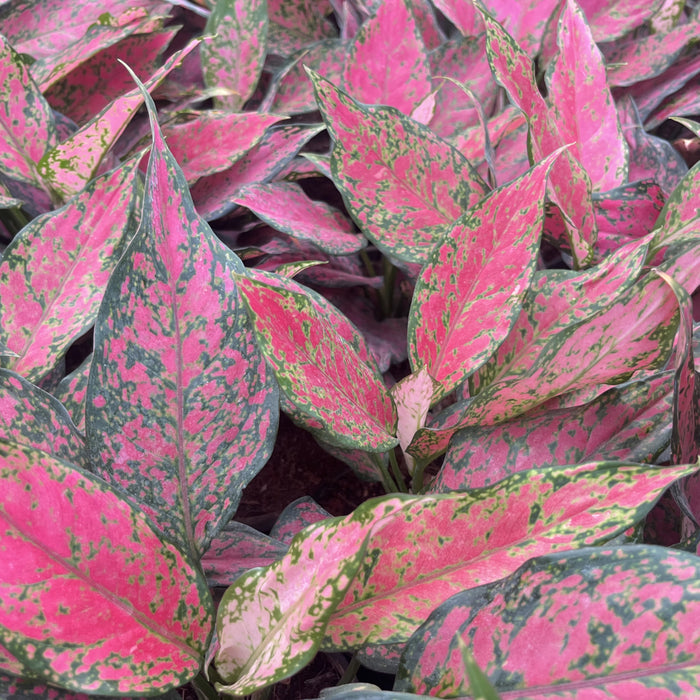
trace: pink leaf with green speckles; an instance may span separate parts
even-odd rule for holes
[[[432,248],[465,210],[474,205],[486,194],[488,188],[461,154],[426,128],[393,109],[362,106],[319,76],[309,71],[323,116],[334,142],[331,164],[334,182],[343,195],[347,206],[365,234],[384,252],[410,262],[425,263]]]
[[[122,133],[133,116],[143,103],[143,95],[135,88],[129,92],[113,101],[81,129],[46,153],[41,159],[38,169],[45,181],[63,197],[68,197],[81,191],[89,180],[93,178],[100,164],[111,147]],[[155,88],[167,75],[199,42],[190,42],[187,47],[172,55],[168,60],[146,83],[149,89]]]
[[[252,571],[238,579],[225,593],[218,610],[216,627],[220,645],[216,657],[216,669],[227,685],[216,684],[218,689],[228,694],[245,695],[291,675],[313,658],[322,639],[328,618],[342,599],[361,564],[367,539],[405,505],[406,497],[397,496],[369,501],[345,518],[335,518],[310,526],[292,540],[288,554],[266,569]]]
[[[0,445],[0,475],[3,497],[0,508],[3,585],[0,589],[0,643],[7,652],[0,655],[2,670],[48,682],[72,690],[111,694],[151,693],[176,687],[198,674],[210,633],[213,606],[203,577],[174,545],[161,541],[146,516],[99,479],[41,451],[4,443]]]
[[[243,187],[232,201],[246,207],[271,226],[300,240],[309,241],[323,251],[333,255],[345,255],[357,252],[365,246],[366,240],[356,232],[352,223],[337,210],[325,203],[312,201],[296,183],[275,182],[266,184],[260,183]]]
[[[322,130],[322,126],[291,125],[278,127],[270,130],[257,145],[228,169],[197,181],[192,187],[191,193],[198,212],[208,220],[219,218],[235,207],[233,196],[245,185],[260,182],[267,182],[277,175],[292,159],[307,142]]]
[[[283,556],[287,551],[287,545],[265,535],[242,523],[231,521],[212,541],[201,560],[202,569],[210,586],[229,586],[241,575],[250,569],[271,564]]]
[[[494,77],[507,91],[513,103],[524,112],[529,127],[528,148],[537,162],[568,143],[561,135],[559,127],[537,87],[530,58],[505,31],[501,25],[486,14],[482,14],[487,28],[486,50]],[[567,151],[554,165],[550,174],[550,196],[561,210],[564,216],[566,243],[577,267],[584,267],[592,262],[593,250],[597,235],[591,192],[592,184],[589,176],[571,153]]]
[[[542,404],[549,399],[571,391],[602,383],[616,384],[626,380],[638,369],[657,369],[668,359],[678,324],[677,303],[670,289],[657,276],[647,276],[619,294],[611,304],[583,321],[566,326],[547,340],[527,370],[510,378],[490,384],[472,399],[455,405],[447,409],[425,428],[419,431],[408,450],[416,459],[425,459],[445,450],[450,437],[460,428],[481,425],[494,425],[509,420]]]
[[[559,51],[547,74],[548,102],[554,119],[564,143],[571,143],[570,151],[584,167],[590,178],[595,191],[605,191],[616,188],[626,182],[628,167],[628,149],[622,133],[616,108],[606,81],[606,70],[602,56],[594,42],[584,16],[573,0],[567,0],[560,17],[557,39]]]
[[[0,373],[0,439],[40,450],[84,468],[90,469],[84,439],[76,429],[66,410],[58,400],[13,372],[2,369]]]
[[[279,116],[254,112],[248,112],[239,114],[215,110],[179,113],[174,121],[170,122],[162,128],[170,150],[180,166],[188,182],[193,182],[199,178],[223,171],[231,166],[253,147],[259,143],[268,127],[284,118]]]
[[[611,41],[642,25],[654,15],[657,10],[661,7],[663,0],[611,0],[579,0],[579,4],[591,26],[593,37],[596,42]]]
[[[464,2],[463,0],[434,0],[435,5],[455,26],[465,37],[477,36],[483,32],[483,26],[479,14],[471,1]]]
[[[700,679],[700,634],[696,623],[700,613],[700,562],[693,554],[648,545],[585,549],[539,557],[525,564],[506,579],[459,593],[435,610],[405,647],[394,688],[399,691],[455,698],[468,692],[469,680],[465,675],[458,640],[464,640],[502,698],[633,698],[643,700],[695,697]]]
[[[664,490],[675,480],[693,472],[696,468],[688,465],[663,468],[611,462],[549,468],[518,473],[492,487],[464,493],[411,497],[367,543],[364,561],[348,591],[331,616],[322,648],[347,649],[367,643],[404,643],[439,603],[461,590],[497,580],[509,574],[530,557],[604,542],[619,534],[646,515]]]
[[[293,411],[293,417],[315,431],[320,431],[325,439],[341,447],[360,448],[371,451],[384,451],[396,445],[395,431],[396,419],[395,408],[375,368],[366,362],[338,331],[331,321],[320,315],[311,296],[288,289],[272,287],[253,278],[239,275],[237,281],[252,317],[259,345],[274,369],[281,390]]]
[[[287,505],[279,516],[270,532],[270,536],[286,544],[290,543],[296,534],[309,525],[328,519],[331,515],[310,497],[302,497]]]
[[[545,31],[551,21],[551,16],[558,8],[559,2],[555,0],[528,0],[518,3],[517,10],[510,0],[484,0],[484,5],[489,13],[501,23],[507,31],[527,54],[534,58],[539,52]]]
[[[585,405],[528,414],[496,426],[476,426],[461,430],[452,438],[439,473],[430,486],[430,492],[444,492],[477,488],[493,484],[515,472],[564,464],[573,464],[591,460],[622,460],[636,462],[655,462],[669,444],[671,427],[672,378],[667,372],[652,379],[626,383],[618,388],[611,388],[593,401]]]
[[[268,14],[270,22],[268,30],[268,52],[280,55],[288,55],[305,48],[314,42],[336,37],[336,30],[327,17],[332,14],[333,9],[329,0],[267,0]]]
[[[42,179],[37,170],[37,164],[44,154],[57,143],[56,125],[50,107],[31,77],[29,70],[4,37],[0,36],[0,83],[4,97],[0,109],[0,171],[11,178],[42,186]]]
[[[360,103],[385,105],[394,107],[406,115],[410,115],[413,110],[431,91],[430,74],[427,52],[413,14],[405,0],[384,0],[375,15],[363,24],[350,47],[343,74],[343,80],[346,91]]]
[[[408,330],[410,361],[414,369],[424,365],[440,386],[433,397],[433,402],[442,398],[490,358],[504,339],[517,317],[536,264],[542,228],[547,175],[557,152],[516,180],[496,190],[460,218],[435,248],[417,281],[410,312]]]
[[[137,180],[137,161],[132,161],[95,180],[83,191],[62,208],[33,220],[15,238],[6,250],[0,266],[0,340],[19,356],[5,360],[4,365],[35,382],[50,372],[75,339],[90,328],[96,316],[108,279],[122,252],[137,225],[140,202],[140,186]]]
[[[85,399],[92,355],[91,353],[79,367],[62,379],[59,383],[53,394],[65,407],[76,427],[84,434],[85,430]]]
[[[241,264],[196,214],[182,173],[165,144],[156,120],[154,103],[140,84],[148,106],[154,143],[148,168],[141,227],[112,274],[95,327],[95,348],[86,404],[86,434],[99,474],[135,497],[160,528],[197,559],[237,508],[244,487],[264,465],[272,450],[278,416],[277,393],[274,380],[259,352],[234,281],[233,271]]]
[[[214,5],[203,33],[210,37],[203,42],[200,51],[203,77],[206,86],[225,90],[227,94],[216,96],[217,106],[234,112],[240,110],[253,93],[261,73],[265,58],[268,23],[267,0],[218,0]]]

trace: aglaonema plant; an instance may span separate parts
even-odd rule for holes
[[[337,653],[395,676],[394,696],[589,697],[691,697],[700,685],[697,448],[699,405],[691,297],[700,280],[697,250],[697,165],[685,174],[664,145],[653,145],[640,123],[661,118],[673,104],[692,104],[691,90],[673,94],[675,58],[662,60],[659,42],[617,38],[648,20],[680,52],[698,18],[681,10],[673,20],[636,5],[628,20],[600,15],[594,2],[524,3],[517,22],[500,3],[412,2],[343,3],[218,1],[208,15],[203,37],[159,63],[156,58],[176,30],[165,22],[172,6],[155,2],[127,8],[116,1],[65,17],[80,39],[46,33],[50,4],[35,3],[36,30],[26,22],[30,9],[11,3],[3,10],[2,77],[9,99],[0,114],[6,146],[0,165],[7,243],[0,266],[0,672],[0,690],[9,697],[164,696],[189,683],[199,697],[251,695],[287,679],[321,653]],[[263,470],[275,444],[280,409],[361,478],[382,482],[387,493],[334,517],[311,499],[291,503],[268,534],[235,520],[245,487]],[[654,505],[670,486],[681,508],[685,552],[633,543]],[[358,286],[385,319],[371,320],[335,290]],[[68,351],[87,333],[91,352],[67,375]],[[343,200],[313,196],[309,182],[322,173]],[[331,152],[296,154],[325,129]],[[145,102],[151,155],[143,161],[144,124],[130,121]],[[104,70],[115,78],[104,92],[85,89]],[[317,112],[313,125],[284,124],[284,116]],[[676,69],[690,80],[695,61],[686,56]],[[564,269],[550,269],[544,255],[554,248]],[[120,50],[144,82],[115,62]],[[434,8],[459,31],[448,38]],[[641,83],[621,66],[645,66]],[[173,104],[159,112],[149,90]],[[365,687],[363,698],[391,696]],[[267,56],[283,68],[270,77]]]

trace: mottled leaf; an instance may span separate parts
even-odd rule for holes
[[[14,239],[6,250],[0,267],[0,340],[19,357],[3,359],[3,364],[35,383],[49,373],[67,350],[72,341],[88,330],[94,321],[111,273],[138,223],[138,210],[140,206],[140,186],[137,180],[137,162],[133,160],[95,180],[62,208],[34,219]]]
[[[697,618],[700,613],[700,564],[693,554],[648,545],[585,549],[539,557],[523,565],[508,578],[455,595],[434,611],[408,644],[401,659],[395,689],[452,698],[468,692],[469,683],[461,658],[459,642],[464,640],[473,651],[475,659],[504,698],[515,697],[507,691],[516,691],[518,697],[629,697],[649,699],[664,697],[692,697],[700,677]],[[537,653],[532,651],[536,639]]]
[[[4,97],[0,111],[0,170],[8,177],[42,186],[42,178],[35,167],[45,153],[57,143],[56,125],[50,107],[31,77],[28,68],[4,37],[0,36],[0,81]]]
[[[331,515],[310,497],[301,497],[286,506],[276,521],[270,533],[270,537],[275,538],[286,545],[290,544],[295,535],[309,525],[328,519]]]
[[[38,166],[39,172],[47,183],[64,198],[81,191],[97,171],[98,167],[109,150],[123,132],[132,117],[143,103],[143,95],[135,88],[112,102],[82,128],[50,150],[41,159]],[[167,61],[146,83],[149,90],[155,88],[166,76],[199,42],[193,41],[188,46],[174,54]]]
[[[422,263],[426,261],[432,247],[466,209],[476,204],[487,191],[487,186],[473,170],[465,158],[425,127],[389,107],[364,107],[319,76],[309,71],[323,116],[334,143],[331,164],[334,182],[343,195],[348,209],[365,233],[381,251],[411,262]]]
[[[345,255],[357,252],[365,246],[366,242],[364,238],[356,233],[353,224],[336,209],[321,201],[312,201],[296,183],[274,182],[266,184],[261,183],[249,185],[240,189],[233,201],[246,207],[271,226],[300,240],[309,241],[323,251],[333,255]]]
[[[363,24],[350,47],[343,73],[343,81],[346,91],[359,103],[385,105],[394,107],[405,115],[410,115],[413,110],[431,91],[429,63],[426,50],[412,11],[405,0],[384,0],[375,15]]]
[[[460,0],[434,0],[435,6],[441,11],[444,16],[448,18],[461,33],[465,37],[469,37],[476,36],[483,31],[483,25],[480,16],[472,2],[463,2]]]
[[[289,55],[315,42],[334,37],[336,33],[331,23],[325,17],[333,12],[329,0],[267,0],[269,21],[268,51],[280,55]]]
[[[245,695],[290,675],[307,663],[314,655],[322,638],[329,617],[346,592],[362,562],[368,538],[405,505],[404,497],[370,500],[346,518],[335,518],[310,526],[291,541],[288,554],[268,568],[251,571],[240,578],[226,591],[219,607],[216,625],[220,646],[216,656],[216,670],[228,685],[217,685],[218,689],[228,694]]]
[[[200,53],[204,82],[209,87],[226,90],[227,94],[217,96],[216,102],[219,107],[235,112],[240,110],[253,93],[261,73],[265,58],[268,22],[267,0],[216,0],[204,30],[205,35],[210,36],[201,44]]]
[[[395,409],[379,375],[340,334],[333,324],[321,315],[308,295],[286,289],[272,287],[252,278],[241,275],[236,279],[251,314],[260,346],[274,370],[282,392],[293,403],[295,420],[304,419],[309,428],[324,431],[325,439],[343,447],[360,448],[372,451],[384,451],[396,445],[395,431],[396,419]]]
[[[510,0],[484,0],[484,5],[490,14],[502,24],[506,30],[517,42],[520,47],[530,56],[534,58],[539,51],[543,35],[548,24],[552,22],[551,17],[559,4],[556,0],[528,0],[517,4],[517,11]]]
[[[349,649],[359,644],[405,642],[438,604],[456,592],[503,578],[532,556],[601,543],[621,533],[644,516],[669,483],[694,471],[695,467],[652,468],[648,466],[617,463],[590,463],[573,467],[558,467],[522,472],[485,489],[463,493],[413,497],[368,541],[363,564],[341,603],[336,608],[329,621],[323,648]]]
[[[271,564],[283,556],[287,551],[286,545],[240,522],[231,521],[215,536],[201,560],[202,569],[210,586],[229,586],[241,575],[250,569]]]
[[[672,397],[672,378],[668,372],[653,379],[627,383],[609,390],[590,403],[577,407],[534,412],[496,426],[475,426],[461,430],[452,438],[439,473],[430,486],[430,491],[439,493],[483,487],[497,482],[515,472],[564,464],[574,464],[591,460],[621,460],[633,462],[654,462],[667,447],[670,440]]]
[[[64,406],[55,398],[13,372],[2,369],[0,373],[0,439],[42,451],[86,469],[90,469],[84,440],[71,420]]]
[[[84,434],[85,430],[85,398],[87,391],[87,387],[92,357],[91,353],[78,368],[63,378],[53,392],[53,395],[64,405],[76,427]]]
[[[278,419],[277,393],[274,380],[256,346],[231,272],[242,263],[216,239],[208,225],[196,215],[184,178],[158,129],[153,102],[143,87],[154,141],[148,168],[141,227],[112,274],[95,327],[95,348],[86,401],[86,433],[99,475],[136,497],[156,523],[197,560],[235,511],[244,486],[255,476],[270,456]]]
[[[268,182],[276,176],[292,159],[307,142],[322,130],[323,126],[290,125],[270,130],[256,146],[229,168],[212,176],[201,178],[192,186],[192,196],[199,214],[207,220],[216,219],[228,213],[236,206],[232,199],[239,189],[247,184]]]
[[[176,119],[163,127],[163,134],[173,155],[182,169],[189,184],[199,178],[226,170],[260,142],[267,128],[284,117],[254,112],[238,114],[216,110],[179,113]]]
[[[424,364],[440,386],[433,397],[433,403],[448,393],[491,357],[506,336],[519,313],[522,300],[535,268],[541,235],[547,174],[558,153],[550,156],[519,179],[496,190],[460,218],[433,251],[416,284],[408,324],[409,356],[414,370]]]
[[[213,607],[204,579],[176,547],[161,540],[144,514],[102,481],[37,449],[0,444],[0,474],[3,496],[0,506],[3,558],[0,598],[0,641],[3,649],[1,669],[73,690],[107,694],[152,693],[176,687],[197,675],[210,633]]]
[[[593,37],[596,42],[610,41],[621,36],[645,23],[662,5],[663,0],[580,0],[579,4],[585,15],[591,27]]]
[[[588,25],[580,9],[573,0],[567,0],[560,17],[557,38],[559,52],[547,74],[547,98],[552,114],[564,143],[571,143],[571,152],[579,161],[588,173],[595,191],[608,191],[621,185],[627,180],[628,162],[628,149],[621,130],[616,108],[606,81],[606,71],[602,55],[595,44]]]

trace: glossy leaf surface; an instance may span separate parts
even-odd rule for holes
[[[517,696],[542,697],[631,697],[649,699],[661,697],[692,697],[700,679],[699,636],[696,621],[700,611],[700,567],[697,557],[689,553],[646,545],[611,548],[592,548],[540,557],[527,563],[506,579],[455,595],[432,614],[426,624],[417,631],[403,654],[395,689],[454,698],[467,692],[468,680],[464,672],[458,641],[463,639],[473,651],[475,659],[504,698],[512,697],[508,691],[517,691]]]
[[[86,427],[90,448],[102,476],[136,497],[156,523],[197,559],[206,549],[210,541],[235,511],[243,488],[264,465],[271,452],[278,419],[276,384],[257,348],[233,279],[233,271],[242,263],[216,239],[206,223],[196,215],[183,175],[166,146],[153,115],[155,109],[147,96],[154,143],[148,169],[141,228],[112,275],[95,329],[95,351],[88,389]]]
[[[416,285],[409,318],[409,357],[414,368],[425,364],[433,378],[441,384],[432,401],[437,401],[489,359],[506,336],[520,310],[521,302],[534,271],[541,236],[547,173],[556,155],[550,157],[517,180],[496,190],[459,219],[433,251]]]
[[[411,497],[383,528],[369,539],[363,565],[344,598],[330,618],[323,648],[349,649],[359,644],[405,642],[438,604],[459,591],[502,578],[533,556],[604,542],[640,520],[670,483],[696,469],[687,466],[662,468],[615,463],[590,463],[572,467],[558,467],[522,472],[486,489],[464,493]]]
[[[310,72],[321,111],[334,144],[331,163],[334,182],[341,192],[350,211],[364,232],[382,251],[407,261],[421,263],[426,261],[431,249],[459,216],[483,197],[487,188],[465,158],[426,128],[392,109],[363,106],[319,76]]]
[[[174,545],[163,543],[146,517],[103,482],[41,451],[2,443],[0,447],[0,474],[3,496],[0,511],[3,556],[0,598],[0,641],[4,650],[0,664],[5,671],[29,676],[73,690],[107,694],[150,693],[167,690],[189,680],[198,672],[211,629],[213,606],[203,578]]]
[[[263,66],[265,55],[268,23],[267,0],[218,0],[213,7],[204,31],[210,38],[204,41],[200,50],[203,76],[206,86],[227,90],[228,94],[215,98],[220,106],[231,111],[239,111],[252,94],[258,81]]]

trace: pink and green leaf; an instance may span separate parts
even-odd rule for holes
[[[581,10],[573,0],[567,0],[560,16],[557,39],[559,51],[547,75],[548,99],[552,115],[564,143],[571,143],[571,152],[583,166],[591,179],[595,191],[604,191],[614,189],[627,181],[628,161],[628,148],[622,133],[616,108],[606,81],[606,71],[603,58],[592,37],[589,27]]]
[[[274,538],[286,545],[290,544],[293,538],[305,527],[332,517],[329,513],[310,497],[302,497],[287,505],[279,516],[270,532],[270,537]]]
[[[91,353],[78,368],[63,378],[53,392],[53,394],[63,405],[68,412],[73,422],[79,431],[83,434],[85,433],[85,400],[91,363],[92,359]]]
[[[271,453],[277,425],[278,409],[276,384],[257,347],[234,281],[234,270],[243,265],[217,238],[195,211],[183,175],[166,146],[155,118],[155,106],[143,87],[151,123],[153,146],[148,168],[141,227],[112,274],[95,327],[95,347],[86,405],[86,429],[89,446],[102,477],[133,495],[159,527],[197,559],[238,507],[243,488],[263,466]]]
[[[216,103],[221,108],[235,112],[240,110],[253,93],[260,77],[265,59],[268,23],[267,0],[218,0],[214,5],[204,30],[205,35],[210,36],[199,47],[204,81],[208,87],[226,90],[227,94],[217,96]]]
[[[343,81],[346,92],[360,103],[391,106],[408,116],[431,91],[430,72],[427,51],[411,9],[405,0],[384,0],[375,15],[363,24],[350,47],[343,73]]]
[[[325,439],[342,447],[361,448],[370,451],[386,451],[398,443],[395,437],[396,415],[394,406],[377,371],[358,355],[356,350],[343,338],[331,321],[320,315],[309,295],[285,289],[272,287],[253,278],[239,275],[237,281],[251,315],[260,347],[274,371],[281,390],[294,409],[293,417],[313,430],[322,431]]]
[[[3,584],[0,594],[0,642],[8,654],[3,654],[2,669],[76,691],[110,694],[150,694],[176,687],[198,674],[210,633],[213,607],[204,578],[174,545],[162,541],[145,515],[100,479],[39,450],[2,443],[0,447],[0,474],[3,495],[0,511],[4,557]]]
[[[621,533],[645,516],[664,490],[677,479],[694,472],[697,467],[681,466],[662,468],[613,462],[549,468],[518,473],[492,487],[464,493],[411,497],[367,543],[363,563],[344,598],[330,617],[323,645],[325,649],[350,649],[363,644],[405,642],[438,604],[459,591],[488,583],[511,574],[518,566],[535,556],[601,543]]]
[[[557,153],[550,156],[520,178],[496,190],[460,218],[435,248],[421,274],[415,289],[408,324],[409,356],[413,369],[425,365],[432,376],[441,385],[433,397],[433,403],[453,389],[488,360],[505,338],[520,312],[521,304],[535,269],[542,228],[547,175]]]
[[[410,262],[421,263],[426,261],[432,248],[465,210],[475,205],[489,189],[461,154],[426,128],[391,108],[363,106],[319,76],[309,70],[323,117],[334,143],[331,164],[334,182],[343,195],[349,210],[364,232],[381,251]]]
[[[533,58],[539,53],[545,31],[552,21],[552,16],[559,4],[556,0],[529,0],[519,3],[516,10],[509,0],[484,0],[484,5],[490,14],[502,24],[506,30],[526,53]]]
[[[312,201],[296,183],[279,182],[251,184],[240,189],[233,201],[247,208],[271,226],[297,239],[310,242],[325,252],[334,255],[346,255],[357,252],[365,246],[366,242],[362,236],[356,233],[353,224],[336,209],[325,203]]]
[[[700,613],[700,564],[693,554],[649,545],[586,549],[539,557],[525,564],[506,579],[459,593],[434,611],[408,644],[401,659],[395,690],[456,698],[468,692],[469,684],[460,655],[459,642],[465,641],[502,698],[521,697],[632,697],[648,700],[663,697],[692,697],[700,679],[699,637],[696,621]]]
[[[285,56],[305,48],[310,44],[337,36],[332,24],[327,18],[333,9],[329,0],[267,0],[269,22],[268,33],[268,52]]]
[[[335,518],[311,525],[291,541],[289,553],[267,568],[255,570],[243,575],[225,593],[218,611],[216,628],[219,640],[219,649],[216,656],[216,669],[227,685],[217,684],[217,689],[228,694],[245,695],[289,676],[310,661],[319,647],[330,615],[341,601],[363,561],[366,543],[372,532],[380,528],[405,506],[405,496],[368,501],[346,518]]]
[[[596,42],[607,42],[622,36],[628,32],[641,26],[653,16],[662,4],[663,0],[601,0],[580,0],[579,4],[585,15],[591,27],[593,37]]]
[[[62,208],[33,220],[18,234],[6,250],[0,266],[0,312],[2,319],[0,338],[18,356],[5,361],[5,365],[35,383],[50,372],[76,338],[89,329],[95,319],[109,278],[122,252],[138,224],[141,196],[137,176],[137,161],[133,160],[95,180],[83,191]]]

